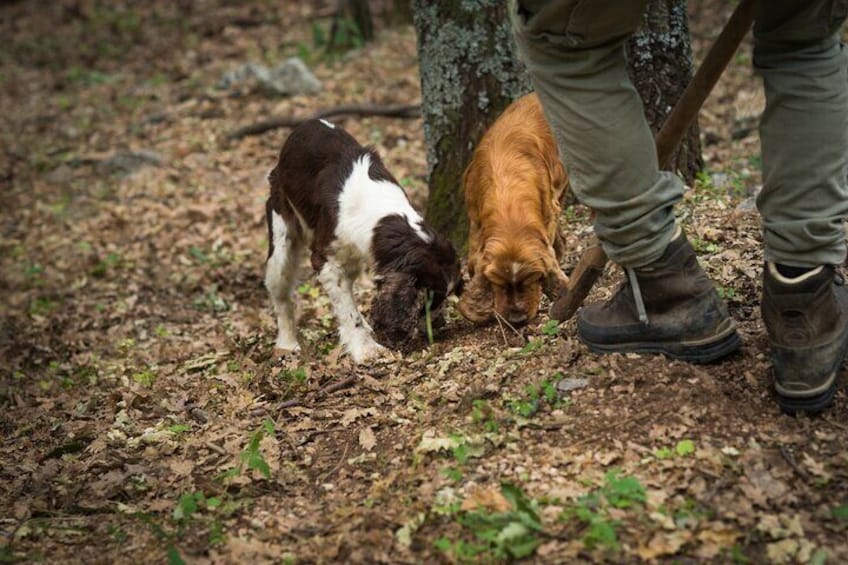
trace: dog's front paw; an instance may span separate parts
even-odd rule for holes
[[[300,353],[301,347],[297,341],[296,338],[288,336],[278,336],[275,343],[274,350],[274,354],[281,356],[291,354],[296,354]]]
[[[355,338],[351,343],[347,344],[347,348],[351,357],[356,364],[362,364],[377,359],[390,351],[375,341],[369,334],[362,333]]]

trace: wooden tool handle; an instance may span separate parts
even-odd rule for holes
[[[584,251],[577,265],[571,275],[568,285],[560,287],[559,295],[551,307],[549,313],[550,317],[558,321],[568,320],[573,315],[583,302],[597,280],[603,272],[607,261],[607,256],[599,244],[593,244]]]
[[[708,51],[699,67],[663,124],[655,139],[657,151],[659,168],[668,170],[671,165],[671,160],[685,134],[697,115],[700,109],[751,26],[754,18],[755,0],[741,0],[717,38]]]

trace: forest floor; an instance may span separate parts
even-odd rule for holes
[[[817,418],[782,416],[776,404],[759,309],[760,229],[750,198],[759,185],[756,119],[764,104],[745,43],[700,115],[707,169],[678,208],[682,223],[740,327],[742,351],[719,363],[697,367],[659,357],[591,354],[576,340],[573,320],[557,328],[544,314],[519,333],[497,327],[473,328],[453,311],[428,349],[357,368],[340,354],[328,302],[312,277],[299,286],[301,358],[281,360],[273,354],[274,324],[262,279],[267,243],[263,217],[266,180],[287,130],[230,140],[227,132],[271,116],[301,115],[347,102],[414,103],[420,100],[414,31],[410,27],[380,28],[377,41],[339,56],[327,56],[320,49],[328,22],[309,2],[149,2],[136,4],[66,1],[0,3],[0,206],[0,562],[102,563],[179,562],[376,563],[496,562],[524,556],[530,562],[847,562],[848,552],[848,399],[842,386],[833,408]],[[373,144],[419,206],[425,201],[425,149],[420,119],[358,118],[337,120],[363,142]],[[274,64],[292,55],[302,56],[325,86],[317,95],[283,98],[216,88],[223,73],[249,61]],[[729,13],[730,0],[690,2],[694,49],[699,58]],[[591,233],[585,209],[568,208],[562,222],[571,250],[563,265],[570,271]],[[589,300],[612,293],[621,274],[610,267]]]

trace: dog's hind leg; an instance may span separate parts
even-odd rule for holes
[[[275,344],[276,348],[289,351],[299,351],[295,321],[295,307],[292,294],[295,285],[300,264],[304,256],[305,244],[303,233],[296,217],[288,205],[279,213],[273,209],[269,200],[266,209],[269,232],[269,255],[266,263],[265,284],[275,308],[277,320],[277,336]]]
[[[355,271],[351,269],[349,264],[337,262],[335,258],[329,258],[320,269],[318,279],[330,299],[339,327],[340,341],[355,363],[359,364],[380,356],[386,349],[375,341],[370,327],[357,308],[353,292],[353,280],[351,276]]]

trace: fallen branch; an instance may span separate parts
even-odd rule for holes
[[[317,398],[313,400],[320,400],[334,393],[349,387],[358,381],[358,375],[351,375],[339,381],[332,383],[317,391]],[[308,404],[303,401],[303,399],[295,398],[277,404],[276,409],[279,410],[296,407],[310,407],[312,403]]]
[[[308,116],[302,117],[293,116],[272,118],[236,129],[226,136],[230,139],[237,139],[247,136],[260,134],[273,129],[294,127],[310,119],[327,118],[338,116],[379,116],[412,119],[420,117],[420,105],[393,105],[381,106],[369,104],[350,104],[319,110]]]
[[[327,386],[320,390],[319,393],[322,397],[333,393],[348,387],[353,384],[357,381],[358,377],[357,375],[352,375],[340,381],[338,381]]]

